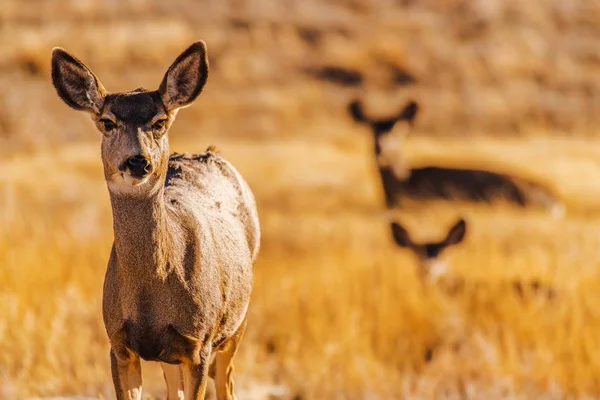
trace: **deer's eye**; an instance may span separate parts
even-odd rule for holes
[[[111,131],[116,128],[116,124],[111,120],[109,119],[101,119],[100,122],[103,126],[104,130],[108,132]]]
[[[161,130],[165,127],[166,121],[165,119],[160,119],[162,120],[157,120],[151,127],[152,130],[157,131]]]

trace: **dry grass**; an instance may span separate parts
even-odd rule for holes
[[[598,127],[599,75],[597,51],[597,4],[584,2],[498,2],[426,1],[398,7],[391,2],[345,1],[239,2],[236,13],[219,1],[199,3],[177,0],[171,9],[159,1],[99,2],[18,2],[10,0],[0,3],[0,90],[7,95],[0,97],[0,311],[0,399],[47,395],[85,395],[112,398],[107,346],[100,311],[102,281],[112,237],[110,209],[99,157],[99,139],[87,117],[70,111],[54,94],[47,77],[50,47],[61,44],[88,62],[110,90],[157,85],[168,63],[191,39],[206,38],[215,65],[206,91],[194,107],[182,111],[172,131],[173,151],[200,151],[213,142],[246,176],[257,195],[264,236],[247,331],[237,362],[238,393],[245,399],[547,398],[552,399],[600,397],[599,306],[600,187],[596,183],[600,143],[587,135]],[[549,182],[565,200],[569,212],[561,221],[540,213],[508,208],[444,204],[412,205],[396,214],[418,239],[440,235],[459,214],[470,222],[467,242],[453,252],[452,274],[484,285],[451,298],[435,288],[424,294],[414,272],[414,259],[392,245],[366,128],[353,125],[343,113],[348,97],[364,93],[370,106],[388,112],[412,95],[423,101],[424,112],[406,148],[411,164],[489,166]],[[362,89],[340,89],[300,75],[303,67],[332,63],[362,70],[369,78]],[[502,283],[512,279],[535,279],[555,287],[555,300],[521,299]],[[418,85],[388,89],[390,61],[418,76]],[[165,393],[158,370],[145,369],[150,394],[159,397]],[[316,32],[320,43],[314,46],[298,37],[298,28]],[[553,138],[556,130],[570,133]]]
[[[551,398],[597,392],[599,317],[594,308],[598,301],[598,249],[600,239],[597,218],[575,214],[563,220],[502,208],[492,209],[432,204],[428,211],[408,210],[400,215],[417,237],[439,235],[457,214],[465,213],[472,227],[467,244],[455,251],[453,273],[470,280],[489,282],[488,289],[450,298],[435,290],[425,297],[416,279],[411,258],[391,245],[365,140],[355,130],[359,145],[346,149],[327,142],[305,143],[285,140],[260,143],[231,140],[220,146],[250,180],[258,196],[264,232],[264,247],[256,269],[256,281],[249,328],[238,362],[242,386],[252,393],[258,381],[285,386],[289,398],[298,393],[309,398],[366,398],[376,394],[384,398],[457,396],[462,393],[475,398],[529,398],[545,395]],[[2,163],[2,224],[0,281],[7,284],[1,293],[0,348],[4,398],[34,394],[81,394],[110,396],[107,345],[100,319],[101,284],[111,237],[110,213],[95,145],[71,145],[55,151],[16,157]],[[554,286],[559,295],[552,301],[523,301],[514,293],[503,289],[502,282],[513,278],[538,279]],[[175,149],[201,150],[205,144],[175,141]],[[554,154],[535,154],[539,142],[528,151],[538,166]],[[417,156],[436,142],[409,143]],[[590,160],[596,155],[582,143],[577,163],[585,152]],[[471,143],[474,150],[486,152],[490,143]],[[425,362],[425,350],[433,349],[433,361]],[[546,147],[561,148],[562,142],[546,143]],[[461,153],[451,149],[449,159]],[[162,391],[154,379],[155,394]],[[587,172],[591,175],[600,172],[598,167]]]

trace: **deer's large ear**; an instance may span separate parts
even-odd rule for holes
[[[370,120],[365,116],[361,102],[356,99],[349,103],[348,107],[348,111],[352,117],[356,122],[363,123],[370,123]]]
[[[194,43],[183,52],[178,57],[169,68],[164,77],[159,87],[159,92],[162,101],[167,110],[171,111],[188,106],[199,96],[208,78],[208,72],[209,70],[206,45],[202,40]]]
[[[67,104],[73,108],[98,114],[102,108],[106,92],[100,81],[96,77],[89,68],[76,58],[61,48],[55,47],[52,52],[51,71],[53,84],[58,94],[63,100]]]
[[[398,246],[403,247],[408,247],[412,245],[412,241],[407,230],[397,222],[393,222],[391,225],[392,233],[395,241]]]
[[[449,231],[447,236],[442,243],[446,246],[455,245],[459,243],[464,239],[466,232],[466,223],[464,219],[460,219]]]
[[[405,107],[400,113],[397,118],[397,120],[405,120],[412,124],[418,112],[419,108],[418,103],[411,101]]]

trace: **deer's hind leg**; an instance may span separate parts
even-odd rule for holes
[[[211,366],[211,371],[214,375],[214,379],[216,390],[217,400],[235,400],[233,373],[234,367],[233,360],[246,327],[246,319],[244,319],[237,331],[227,342],[223,343],[223,347],[216,353],[214,362]]]
[[[184,400],[183,381],[183,377],[180,365],[169,364],[161,362],[161,366],[167,386],[167,400]]]

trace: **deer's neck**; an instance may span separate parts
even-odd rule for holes
[[[171,238],[167,223],[167,215],[164,200],[164,188],[160,188],[149,196],[134,197],[111,194],[111,203],[113,212],[114,244],[117,257],[117,263],[119,268],[135,271],[136,274],[165,274],[168,267],[167,262],[169,255]]]
[[[402,181],[408,179],[410,174],[410,170],[405,159],[403,140],[393,135],[392,131],[376,135],[375,148],[375,152],[379,169],[386,169],[390,170],[396,179]]]
[[[399,183],[408,179],[410,175],[410,170],[406,164],[400,147],[392,146],[389,144],[397,144],[389,138],[390,133],[386,133],[377,136],[375,143],[375,153],[378,167],[384,192],[387,207],[393,207],[396,201],[395,196],[400,190]]]

